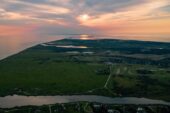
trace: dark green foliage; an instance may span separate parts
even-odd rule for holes
[[[170,60],[170,43],[149,42],[135,41],[109,40],[85,40],[65,39],[58,41],[52,42],[53,44],[46,43],[47,46],[38,45],[28,49],[20,53],[0,61],[0,95],[18,94],[23,95],[56,95],[61,94],[65,95],[76,94],[91,94],[111,96],[131,96],[146,97],[160,99],[170,100],[170,91],[168,90],[170,86],[170,78],[169,74]],[[56,47],[56,45],[66,45],[83,46],[87,46],[87,48],[68,48]],[[109,75],[112,75],[108,83],[107,88],[104,86]],[[108,65],[105,64],[109,63],[112,67],[111,71]],[[92,52],[92,54],[85,54],[82,52]],[[117,69],[121,69],[119,73],[117,73]],[[67,53],[69,52],[78,52],[76,53]]]

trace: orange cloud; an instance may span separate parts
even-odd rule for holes
[[[8,20],[17,21],[18,20],[22,22],[22,21],[26,21],[26,23],[45,23],[43,22],[48,23],[57,24],[66,25],[66,22],[62,20],[64,19],[58,18],[52,19],[48,18],[50,19],[44,18],[40,18],[29,15],[22,14],[14,12],[8,12],[4,11],[2,15],[1,13],[1,20]]]
[[[16,3],[22,5],[29,6],[30,8],[31,9],[27,9],[33,12],[44,12],[58,14],[65,14],[70,12],[70,9],[58,6],[47,5],[43,4],[35,4],[27,2],[14,0],[15,1],[8,1],[8,3],[13,3],[11,4]]]
[[[70,9],[59,6],[48,5],[44,4],[35,4],[27,2],[15,0],[11,1],[6,2],[11,5],[16,4],[21,5],[19,6],[24,6],[26,7],[22,9],[24,10],[15,11],[3,9],[3,8],[4,7],[0,8],[0,22],[1,20],[10,21],[20,21],[20,23],[39,23],[44,23],[65,25],[66,23],[63,18],[57,17],[53,17],[55,15],[66,14],[70,13]],[[52,17],[43,16],[44,15],[48,15],[50,16],[51,13]]]
[[[137,33],[142,34],[153,33],[164,34],[162,33],[170,34],[170,30],[169,32],[170,26],[170,13],[162,12],[157,10],[157,9],[162,7],[165,6],[170,3],[169,1],[165,0],[158,0],[156,1],[152,0],[148,2],[147,3],[136,6],[130,7],[122,11],[111,13],[107,13],[96,16],[91,16],[88,20],[84,21],[79,17],[77,20],[79,21],[82,26],[86,26],[91,27],[98,29],[100,29],[110,33],[122,34],[123,33]]]

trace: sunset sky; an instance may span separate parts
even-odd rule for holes
[[[0,0],[0,37],[25,36],[31,36],[35,35],[44,36],[51,36],[59,34],[100,34],[123,35],[121,34],[130,35],[170,35],[170,0]]]

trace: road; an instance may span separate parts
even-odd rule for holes
[[[104,88],[107,88],[107,86],[113,74],[111,72],[112,66],[108,67],[110,68],[110,74],[104,86]],[[118,68],[116,72],[116,74],[117,76],[120,72],[120,68]]]

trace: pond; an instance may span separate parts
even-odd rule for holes
[[[79,48],[83,49],[84,48],[89,48],[86,46],[80,46],[68,45],[62,46],[64,45],[58,45],[55,47],[66,48]]]

